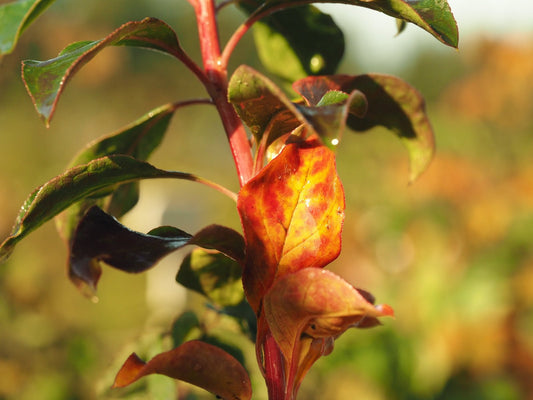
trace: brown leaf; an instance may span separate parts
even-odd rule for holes
[[[218,347],[199,341],[189,341],[172,350],[159,354],[146,363],[144,362],[134,353],[128,358],[115,378],[114,388],[124,387],[149,374],[161,374],[193,384],[206,390],[225,400],[249,400],[252,394],[250,381],[247,373],[243,366],[233,357]]]
[[[392,309],[386,305],[375,306],[365,298],[369,295],[359,291],[337,275],[327,270],[312,268],[305,268],[277,280],[263,299],[263,306],[264,314],[273,335],[286,359],[292,361],[299,340],[302,335],[316,339],[329,337],[335,338],[351,327],[356,327],[360,324],[367,326],[366,319],[374,320],[378,317],[394,315]]]

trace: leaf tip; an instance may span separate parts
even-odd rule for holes
[[[388,316],[393,318],[395,317],[393,308],[390,306],[386,304],[380,304],[375,307],[377,311],[381,312],[381,316]]]
[[[132,353],[125,362],[117,374],[113,383],[112,388],[121,388],[127,386],[136,381],[140,376],[141,369],[145,366],[145,362],[138,357],[136,353]]]

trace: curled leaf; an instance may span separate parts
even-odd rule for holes
[[[457,25],[447,0],[320,0],[319,3],[341,3],[373,9],[398,19],[413,23],[428,32],[444,44],[457,48],[459,37]],[[269,9],[281,9],[285,4],[288,6],[295,5],[289,0],[267,0],[269,1],[259,3],[254,13],[264,15],[268,14]],[[301,47],[297,47],[294,51],[298,51]]]
[[[242,65],[235,71],[229,83],[229,100],[234,106],[237,112],[245,124],[251,129],[256,141],[268,150],[267,146],[275,143],[276,139],[283,138],[292,131],[304,127],[308,135],[317,134],[326,145],[333,147],[337,145],[346,125],[347,118],[350,113],[360,116],[365,114],[367,107],[367,102],[363,92],[356,90],[352,90],[345,93],[339,91],[327,94],[324,92],[316,102],[309,102],[305,105],[291,102],[285,94],[270,80],[258,72],[247,66]]]
[[[80,68],[86,64],[107,46],[132,46],[161,51],[180,59],[184,53],[173,30],[165,23],[154,18],[146,18],[141,21],[128,22],[117,29],[102,40],[78,42],[70,45],[61,51],[57,58],[45,61],[27,60],[23,62],[22,73],[24,82],[37,111],[48,126],[50,122],[60,96],[69,81]]]
[[[425,103],[419,92],[401,79],[392,76],[379,74],[370,74],[357,76],[339,75],[306,78],[294,83],[293,87],[311,104],[317,104],[328,91],[337,90],[349,93],[355,90],[360,91],[365,97],[369,107],[363,116],[349,115],[347,122],[349,127],[357,131],[365,131],[376,126],[383,126],[394,132],[402,141],[408,150],[410,159],[410,181],[414,180],[426,169],[433,157],[435,144],[433,131],[425,110]]]
[[[263,300],[263,310],[271,332],[287,360],[291,360],[298,340],[303,335],[316,339],[329,337],[335,338],[351,327],[356,327],[367,319],[377,324],[376,318],[393,315],[392,309],[386,305],[375,306],[364,297],[357,289],[335,274],[327,270],[312,268],[306,268],[284,276],[276,281]]]
[[[284,358],[285,382],[285,391],[291,391],[295,395],[304,376],[318,358],[331,352],[336,338],[350,327],[367,327],[379,325],[378,317],[394,315],[392,309],[386,305],[374,306],[366,297],[366,293],[359,291],[338,276],[327,270],[314,268],[305,268],[277,279],[263,299],[263,314],[260,319],[265,321],[270,333],[276,342]]]
[[[148,374],[161,374],[193,384],[206,390],[225,400],[249,400],[252,394],[250,381],[247,373],[243,366],[233,357],[218,347],[199,341],[189,341],[172,350],[159,354],[146,363],[144,362],[134,353],[128,358],[116,376],[113,387],[117,388],[127,386]]]
[[[244,231],[246,246],[245,269],[243,275],[243,283],[247,297],[252,307],[257,311],[262,298],[276,277],[308,267],[323,267],[337,257],[340,251],[341,241],[340,237],[344,218],[344,192],[336,171],[335,157],[332,151],[322,145],[315,138],[302,142],[291,143],[258,174],[244,186],[239,194],[237,205]]]

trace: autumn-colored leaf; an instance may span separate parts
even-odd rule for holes
[[[159,354],[146,363],[134,353],[128,358],[116,376],[113,387],[117,388],[127,386],[145,376],[152,374],[161,374],[193,384],[206,390],[225,400],[249,400],[252,394],[251,385],[247,372],[242,365],[233,357],[218,347],[197,340],[187,342],[172,350]]]
[[[296,392],[301,381],[308,370],[318,358],[332,351],[334,339],[351,327],[368,327],[378,325],[377,317],[394,315],[392,309],[386,305],[375,306],[367,300],[368,294],[359,291],[341,278],[328,270],[313,268],[306,268],[287,274],[277,280],[263,298],[263,315],[259,318],[264,318],[285,360],[286,382],[286,389]]]
[[[356,327],[365,319],[372,319],[383,316],[392,315],[392,309],[388,306],[375,306],[370,302],[355,288],[337,275],[325,269],[305,268],[277,279],[263,299],[263,310],[270,329],[285,357],[291,361],[296,342],[302,334],[314,338],[337,337],[350,327]]]
[[[247,297],[253,308],[257,311],[262,297],[273,283],[275,277],[309,267],[323,267],[337,257],[340,251],[342,226],[344,218],[344,192],[336,171],[334,152],[323,146],[316,138],[288,144],[279,155],[275,158],[255,177],[242,188],[238,198],[238,208],[244,230],[246,245],[245,269],[243,275],[243,283]]]

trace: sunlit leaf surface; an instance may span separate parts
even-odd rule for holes
[[[255,177],[242,188],[238,200],[238,208],[243,226],[246,243],[246,257],[243,281],[247,297],[253,308],[257,311],[261,299],[271,285],[275,277],[307,267],[323,267],[337,257],[340,251],[341,231],[344,218],[344,191],[337,175],[334,154],[315,139],[302,142],[291,143]]]

